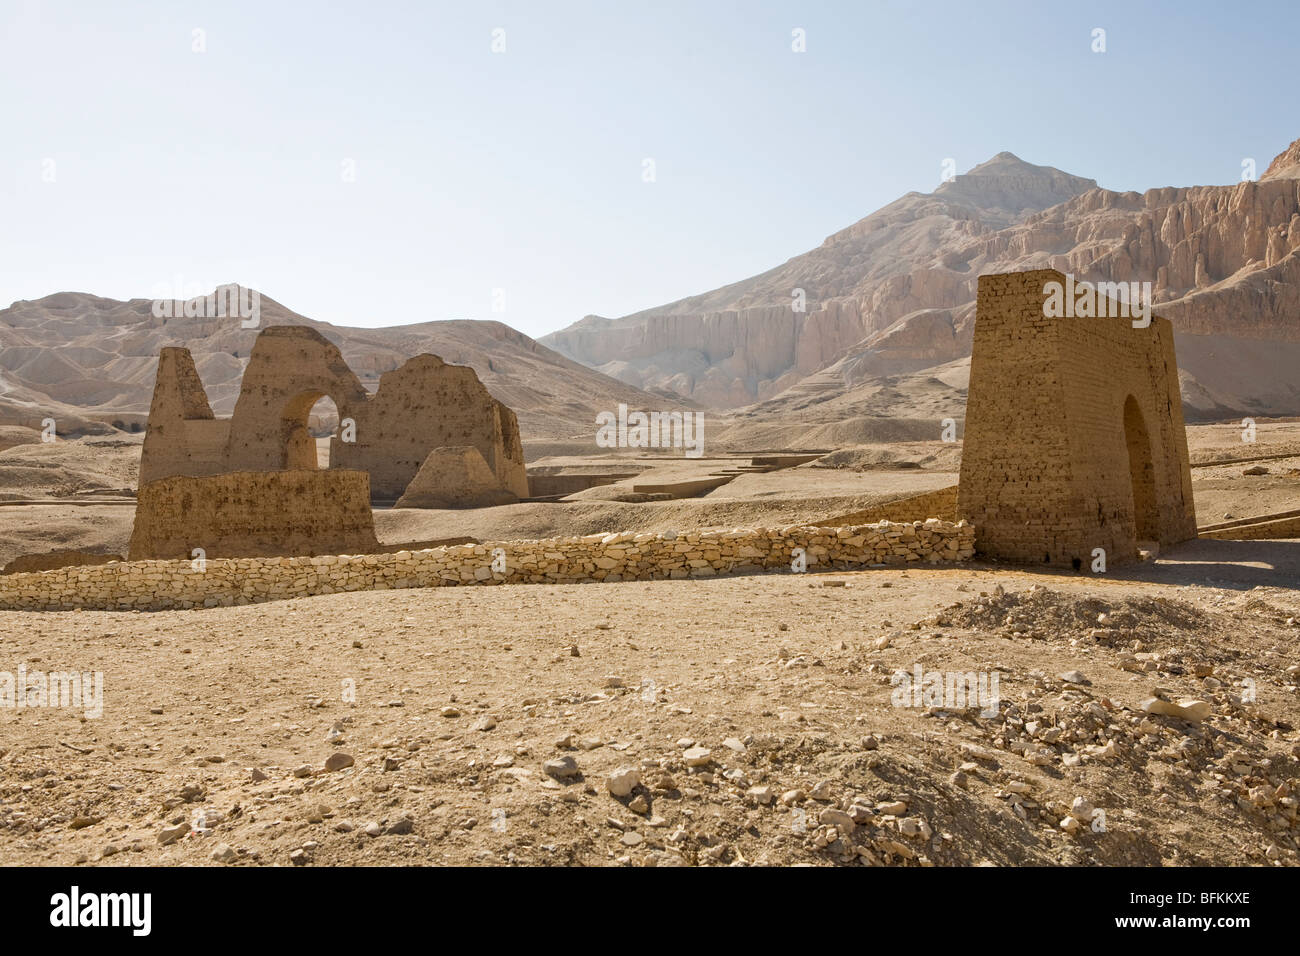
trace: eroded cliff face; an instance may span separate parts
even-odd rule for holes
[[[1180,334],[1300,344],[1300,139],[1272,162],[1259,182],[1118,193],[1050,167],[1032,166],[1005,152],[929,194],[909,194],[829,238],[819,247],[759,276],[618,320],[590,317],[541,341],[562,353],[641,388],[667,388],[711,407],[735,407],[774,397],[813,374],[837,364],[887,376],[968,356],[977,278],[981,273],[1052,268],[1092,281],[1150,281],[1154,303]],[[1277,413],[1300,413],[1300,396],[1280,382],[1256,382],[1261,394],[1242,394],[1243,383],[1217,380],[1213,361],[1195,367],[1192,375],[1219,406]],[[794,309],[796,290],[804,290],[806,313]]]

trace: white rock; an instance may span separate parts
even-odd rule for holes
[[[1090,822],[1095,811],[1094,806],[1084,797],[1078,795],[1072,802],[1069,812],[1069,816],[1081,823],[1086,823]]]
[[[637,769],[629,767],[620,767],[610,774],[607,780],[607,787],[612,796],[620,798],[629,796],[640,782],[640,775]]]
[[[1210,703],[1202,700],[1187,698],[1175,703],[1158,698],[1150,698],[1141,702],[1140,707],[1144,712],[1179,718],[1194,723],[1203,721],[1210,716],[1212,709]]]
[[[702,766],[708,766],[711,762],[711,749],[696,746],[687,748],[683,754],[687,766],[695,767]]]

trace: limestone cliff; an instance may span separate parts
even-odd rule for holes
[[[927,194],[911,193],[825,240],[821,246],[759,276],[616,320],[591,316],[541,340],[564,355],[645,389],[667,388],[711,407],[733,407],[773,398],[821,370],[845,364],[877,374],[898,374],[968,356],[977,277],[982,273],[1049,267],[1095,281],[1151,281],[1154,303],[1178,332],[1180,362],[1200,386],[1188,395],[1213,395],[1214,408],[1281,414],[1300,414],[1300,390],[1283,380],[1224,378],[1219,360],[1224,349],[1252,350],[1247,341],[1265,341],[1294,368],[1300,347],[1300,139],[1272,162],[1260,181],[1119,193],[1049,167],[1030,165],[1005,152]],[[806,295],[806,313],[791,307],[797,288]],[[1216,337],[1217,348],[1198,340],[1182,345],[1191,336]]]

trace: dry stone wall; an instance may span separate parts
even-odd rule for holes
[[[10,575],[0,578],[0,609],[46,610],[95,609],[149,610],[237,605],[339,592],[478,584],[557,583],[698,578],[767,570],[790,573],[800,548],[809,571],[965,561],[974,553],[974,529],[969,523],[931,520],[906,524],[890,523],[837,528],[797,526],[775,529],[649,533],[622,532],[602,535],[462,545],[393,553],[304,557],[208,559],[204,564],[184,560],[138,561]]]

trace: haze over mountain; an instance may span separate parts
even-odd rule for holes
[[[565,355],[642,388],[669,389],[713,408],[736,408],[761,402],[765,415],[840,398],[866,382],[958,362],[968,357],[977,279],[981,273],[1049,267],[1092,281],[1150,281],[1157,310],[1175,324],[1185,399],[1191,417],[1219,417],[1238,413],[1300,414],[1300,199],[1300,143],[1299,139],[1271,163],[1259,181],[1223,186],[1172,187],[1120,193],[1051,167],[1032,165],[1005,151],[927,194],[911,192],[825,240],[822,245],[760,275],[618,319],[589,316],[540,340]],[[807,311],[793,308],[801,289]]]
[[[46,416],[55,418],[60,433],[109,430],[105,423],[141,427],[148,414],[159,350],[165,345],[190,348],[215,414],[227,415],[233,410],[245,364],[259,329],[242,329],[239,318],[156,318],[149,299],[121,301],[66,291],[31,301],[18,301],[0,312],[0,424],[37,427]],[[557,438],[594,432],[595,413],[624,402],[635,408],[657,408],[666,401],[569,360],[498,321],[436,321],[377,329],[351,328],[310,320],[262,294],[260,328],[284,324],[309,324],[338,346],[349,365],[372,391],[381,376],[420,352],[431,352],[451,363],[472,366],[493,395],[516,411],[524,439]]]

